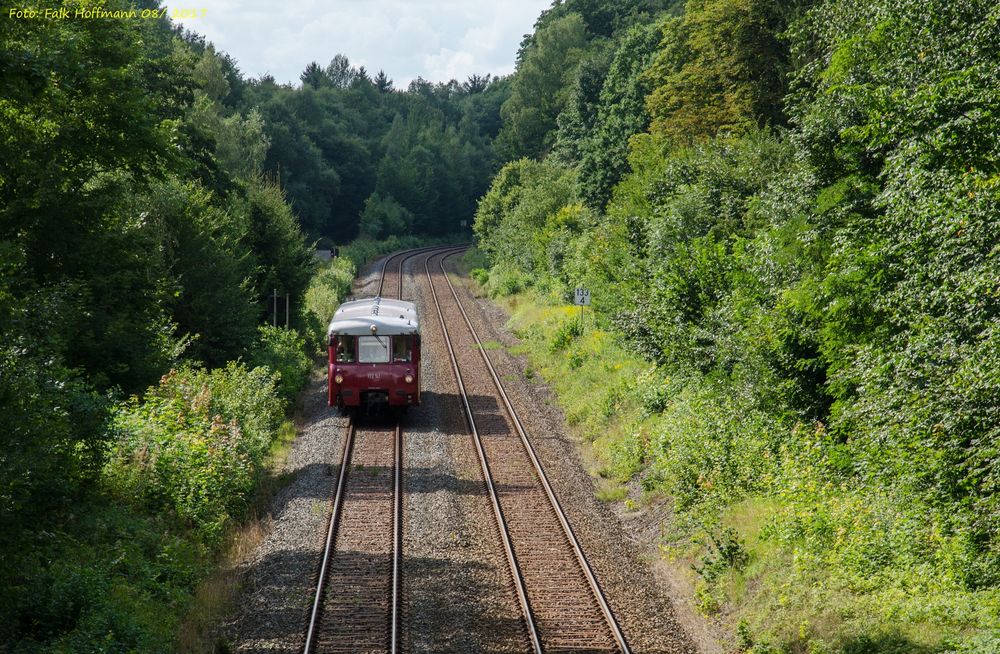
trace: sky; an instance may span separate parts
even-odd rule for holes
[[[299,83],[299,75],[311,60],[325,66],[338,52],[346,55],[354,66],[364,66],[372,75],[382,68],[400,89],[419,76],[431,81],[463,80],[473,73],[501,75],[513,72],[515,55],[524,34],[529,33],[541,11],[553,4],[551,0],[302,0],[286,3],[269,0],[201,0],[198,11],[205,10],[204,17],[174,19],[186,28],[199,33],[238,61],[239,68],[247,78],[269,73],[280,83]],[[196,5],[170,0],[165,3],[171,13],[179,9],[191,9]]]

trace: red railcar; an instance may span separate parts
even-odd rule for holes
[[[382,405],[405,407],[420,404],[420,340],[419,323],[415,305],[410,302],[377,297],[344,303],[337,310],[328,328],[328,402],[330,406],[353,407]]]

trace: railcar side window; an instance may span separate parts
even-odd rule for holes
[[[409,362],[412,360],[413,340],[412,336],[401,335],[393,337],[393,362]]]
[[[352,336],[338,335],[335,342],[336,361],[348,363],[355,361],[355,357],[356,349],[355,345],[356,337]]]
[[[370,336],[362,336],[358,338],[359,348],[359,363],[388,363],[390,360],[390,341],[389,337]]]

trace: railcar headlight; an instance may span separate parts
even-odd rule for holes
[[[414,379],[414,378],[411,374],[407,374],[404,379],[407,384],[413,383]]]
[[[338,384],[342,384],[344,380],[343,376],[341,374],[337,374],[334,378],[335,383]]]

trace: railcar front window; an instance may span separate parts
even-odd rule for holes
[[[410,362],[412,359],[412,348],[413,336],[395,336],[393,339],[393,362]]]
[[[350,363],[355,361],[355,341],[356,337],[341,335],[336,337],[335,346],[336,350],[336,362]]]
[[[389,337],[369,336],[361,336],[359,339],[359,362],[364,363],[388,363],[390,360],[390,348]]]

